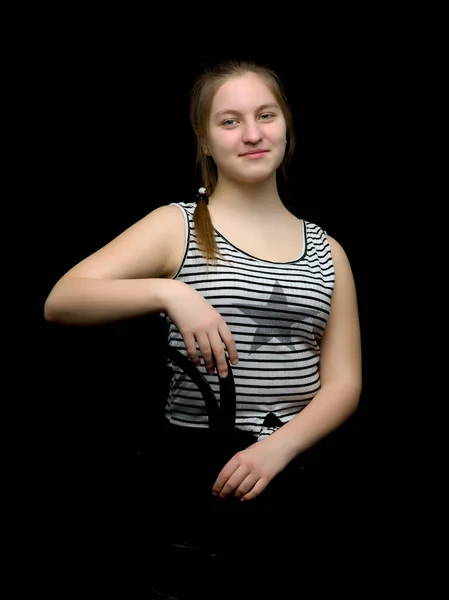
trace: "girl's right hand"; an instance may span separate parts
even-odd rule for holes
[[[199,292],[187,284],[178,281],[181,285],[167,299],[166,312],[178,329],[183,338],[189,358],[198,366],[202,357],[207,372],[211,374],[214,372],[214,359],[220,377],[226,377],[228,373],[225,351],[226,348],[230,363],[234,365],[239,361],[234,338],[223,318]],[[197,350],[197,344],[199,349],[199,357]]]

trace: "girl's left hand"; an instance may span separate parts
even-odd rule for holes
[[[233,456],[223,468],[219,474],[212,488],[212,493],[221,498],[225,498],[231,495],[240,500],[251,500],[259,495],[276,475],[284,469],[288,462],[281,452],[275,450],[270,436],[253,444],[244,450],[240,451]]]

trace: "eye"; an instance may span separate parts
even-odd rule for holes
[[[235,124],[236,121],[237,120],[229,118],[231,119],[226,119],[222,124],[226,126],[231,126]]]
[[[276,115],[269,113],[265,113],[260,116],[261,121],[262,120],[268,120],[274,117]]]

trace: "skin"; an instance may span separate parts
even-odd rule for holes
[[[214,372],[213,354],[221,377],[227,375],[225,351],[233,365],[239,360],[233,336],[221,315],[195,290],[182,282],[173,279],[182,260],[184,248],[184,219],[180,210],[173,206],[163,206],[156,209],[67,272],[55,285],[45,302],[44,313],[48,321],[79,325],[106,323],[156,312],[164,312],[170,316],[183,337],[189,357],[198,365],[202,358],[207,371]],[[263,79],[253,73],[229,78],[218,90],[212,102],[206,146],[217,166],[218,178],[216,189],[208,201],[212,222],[230,241],[246,252],[260,258],[276,261],[291,261],[301,253],[302,245],[300,221],[285,208],[279,196],[276,183],[276,172],[285,153],[286,128],[283,114]],[[356,292],[351,268],[345,251],[335,239],[329,237],[336,275],[336,281],[329,319],[322,339],[320,368],[321,388],[309,405],[281,428],[263,440],[238,453],[223,467],[214,484],[212,493],[224,497],[232,495],[241,500],[250,500],[260,494],[270,482],[294,458],[345,422],[358,406],[361,390],[361,345]],[[261,156],[250,158],[247,152],[265,150]]]
[[[255,185],[268,181],[273,185],[272,175],[281,163],[285,152],[286,138],[286,125],[282,112],[271,92],[262,79],[254,74],[247,75],[230,79],[219,88],[212,102],[207,145],[215,162],[219,167],[219,175],[218,182],[220,187],[227,189],[231,186],[243,187],[251,191]],[[264,157],[252,159],[249,152],[265,151]],[[276,188],[272,188],[274,195]]]

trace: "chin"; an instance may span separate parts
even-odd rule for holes
[[[264,182],[271,178],[272,174],[274,173],[270,171],[270,173],[267,173],[263,175],[255,175],[251,176],[245,175],[238,178],[237,178],[239,182],[247,184],[259,184]]]
[[[263,164],[262,162],[258,164],[249,164],[244,166],[246,167],[242,169],[238,169],[236,176],[244,180],[250,181],[254,181],[265,180],[271,176],[275,173],[277,169],[276,164]]]

